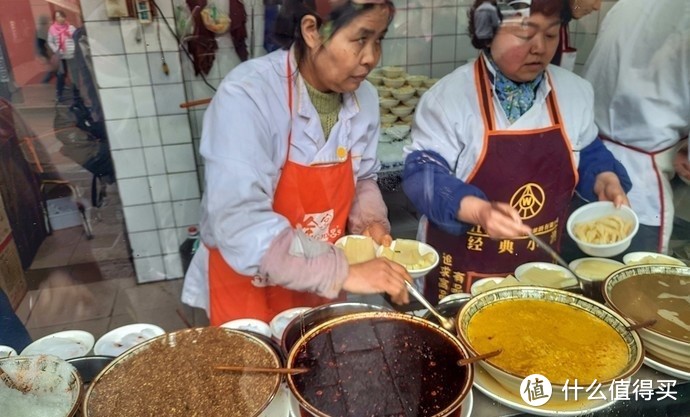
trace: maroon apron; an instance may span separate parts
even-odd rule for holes
[[[553,87],[547,98],[547,105],[552,121],[551,126],[533,130],[498,130],[496,126],[491,87],[484,60],[480,57],[475,63],[475,82],[485,129],[483,147],[480,159],[466,182],[482,190],[490,201],[507,202],[518,211],[524,223],[532,227],[534,233],[553,245],[558,246],[567,214],[568,205],[571,200],[578,177],[569,141],[563,127]],[[460,237],[448,234],[429,222],[426,241],[437,249],[441,258],[438,266],[426,276],[424,288],[425,295],[429,300],[436,301],[451,293],[468,292],[472,283],[478,279],[488,276],[505,276],[512,273],[519,264],[535,261],[551,261],[550,257],[541,250],[527,237],[515,239],[492,240],[478,224]]]

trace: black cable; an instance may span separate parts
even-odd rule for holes
[[[160,18],[162,18],[166,26],[172,35],[176,40],[178,45],[189,59],[189,60],[193,62],[193,58],[187,49],[178,37],[176,32],[171,26],[164,15],[162,11],[158,5],[155,0],[150,0],[158,12]],[[211,85],[202,71],[199,74],[203,80],[206,85],[215,93],[217,90],[212,84]]]

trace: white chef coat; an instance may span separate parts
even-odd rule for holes
[[[642,224],[653,226],[661,226],[665,252],[670,235],[673,218],[672,191],[668,180],[674,173],[671,163],[680,140],[687,136],[690,128],[690,2],[686,0],[621,0],[614,5],[603,21],[596,42],[585,66],[583,76],[593,84],[595,93],[595,120],[602,134],[622,144],[637,148],[641,151],[659,154],[649,155],[608,141],[604,143],[628,170],[633,186],[628,197]]]
[[[251,276],[257,273],[262,259],[274,238],[291,225],[283,216],[273,211],[273,197],[288,150],[288,135],[292,126],[290,160],[304,165],[342,162],[351,152],[355,183],[359,180],[375,178],[380,165],[376,157],[376,151],[380,129],[377,91],[367,80],[353,93],[345,93],[337,122],[326,142],[318,113],[310,100],[304,81],[298,74],[293,74],[294,98],[292,124],[288,101],[287,57],[289,53],[293,70],[297,68],[292,51],[279,50],[265,56],[242,63],[224,78],[204,116],[200,153],[204,157],[206,186],[203,198],[200,228],[201,238],[205,245],[219,248],[226,262],[238,273]],[[208,310],[208,250],[201,244],[186,274],[182,297],[183,303]]]
[[[446,160],[457,177],[465,182],[480,160],[484,141],[484,124],[475,86],[474,62],[470,62],[443,78],[422,96],[417,108],[412,130],[413,143],[404,148],[405,157],[413,151],[426,150],[437,152]],[[544,128],[552,125],[546,99],[548,94],[552,89],[549,79],[553,85],[566,133],[574,153],[574,162],[579,165],[579,152],[594,141],[597,136],[597,130],[592,115],[593,92],[590,84],[572,72],[550,64],[543,82],[539,85],[532,107],[514,123],[510,124],[497,97],[497,93],[492,95],[496,118],[496,128],[503,130],[524,130]],[[494,68],[487,61],[487,67],[493,74]]]

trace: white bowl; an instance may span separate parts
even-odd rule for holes
[[[380,107],[380,115],[390,114],[390,109],[388,108]]]
[[[416,97],[414,96],[406,100],[402,103],[408,106],[414,107],[418,104],[419,100],[419,97]]]
[[[422,86],[423,82],[428,79],[428,77],[423,75],[408,75],[406,78],[407,84],[411,86],[416,88]]]
[[[230,321],[223,324],[220,327],[237,330],[253,332],[270,338],[272,336],[272,332],[269,324],[257,319],[247,318],[243,318]]]
[[[583,294],[600,302],[604,302],[602,290],[604,280],[612,273],[624,267],[623,263],[608,258],[588,257],[573,260],[569,265],[570,269],[577,274],[581,281],[581,287]],[[597,263],[600,264],[598,271],[596,267]]]
[[[376,88],[378,92],[379,97],[385,98],[386,97],[391,97],[392,95],[392,89],[388,87],[384,86],[377,86]]]
[[[13,356],[17,356],[17,353],[15,349],[9,346],[4,345],[0,345],[0,359],[9,357]]]
[[[472,283],[470,290],[470,295],[475,296],[481,293],[490,289],[496,288],[497,285],[504,281],[505,278],[501,277],[485,277],[487,278],[482,278]],[[520,285],[517,281],[515,285]]]
[[[367,78],[373,85],[377,86],[382,84],[383,82],[383,76],[381,73],[372,71],[367,77]]]
[[[685,288],[690,287],[690,267],[686,267],[654,264],[655,265],[643,265],[627,266],[609,276],[603,284],[603,291],[606,303],[632,322],[639,323],[651,319],[657,319],[657,323],[638,330],[647,351],[657,358],[676,366],[687,367],[690,362],[690,331],[686,331],[674,319],[683,314],[679,312],[686,304],[681,300],[689,295]],[[662,276],[673,276],[680,285],[670,285],[671,281],[663,281]],[[633,280],[626,288],[620,287],[621,295],[617,295],[617,287],[629,280]],[[677,326],[668,326],[669,321]]]
[[[55,356],[64,360],[88,355],[94,345],[94,336],[89,332],[78,330],[67,330],[46,336],[35,341],[22,350],[21,356],[46,354]]]
[[[623,256],[623,263],[626,265],[650,265],[648,264],[687,266],[684,262],[680,260],[667,255],[651,252],[631,252]]]
[[[137,323],[126,325],[112,330],[99,338],[94,347],[94,355],[104,355],[117,357],[129,349],[147,340],[161,335],[165,333],[164,329],[156,325],[144,323]]]
[[[400,120],[406,124],[408,124],[408,125],[412,123],[414,119],[414,114],[412,114],[402,117],[400,117]]]
[[[568,270],[562,266],[546,262],[530,262],[518,266],[515,271],[515,277],[520,283],[520,285],[533,285],[560,289],[575,286],[577,285],[577,281],[574,275]],[[548,274],[552,272],[548,277],[543,277],[529,278],[528,273],[534,269],[545,271],[541,274]]]
[[[568,219],[566,224],[567,232],[581,250],[586,254],[597,257],[612,257],[618,255],[626,250],[630,245],[633,238],[637,232],[639,227],[639,220],[636,214],[630,207],[624,206],[616,208],[612,202],[602,201],[587,204],[579,208],[572,213]],[[590,222],[611,215],[615,215],[621,217],[624,221],[632,223],[632,231],[624,238],[616,242],[604,244],[597,244],[585,242],[577,237],[573,231],[574,225],[586,222]]]
[[[424,80],[423,85],[428,88],[432,87],[435,83],[437,83],[439,79],[437,78],[431,78]]]
[[[400,101],[397,99],[389,97],[382,97],[384,98],[380,98],[379,103],[380,101],[380,107],[383,108],[390,109],[398,105]]]
[[[414,107],[402,105],[394,107],[391,108],[391,112],[395,115],[399,117],[404,117],[410,115],[414,109]]]
[[[396,122],[398,118],[399,117],[393,114],[383,114],[381,115],[380,116],[380,120],[382,125],[391,125],[395,122]]]
[[[296,307],[284,311],[276,315],[271,321],[269,325],[270,326],[271,336],[277,341],[281,341],[286,327],[294,318],[307,311],[310,310],[310,307]]]
[[[384,133],[394,139],[399,140],[403,140],[409,134],[411,129],[410,126],[402,124],[394,124],[392,127],[386,128]]]
[[[591,281],[603,281],[612,273],[625,266],[623,263],[608,258],[590,257],[584,257],[572,261],[569,264],[570,269],[576,273],[582,280]],[[580,267],[585,263],[601,263],[610,265],[616,269],[610,271],[606,266],[602,266],[602,272],[589,272]]]
[[[419,87],[421,88],[417,88],[416,91],[417,95],[420,97],[425,93],[427,92],[429,88],[425,87]]]
[[[395,98],[400,100],[401,101],[405,101],[413,97],[415,93],[416,89],[409,87],[403,87],[395,89],[392,90],[392,94]]]
[[[423,256],[430,253],[433,253],[433,260],[430,265],[424,268],[417,269],[409,268],[405,267],[412,278],[419,278],[424,276],[438,265],[439,261],[439,255],[437,251],[431,246],[423,242],[415,241],[418,245],[419,253]],[[395,251],[396,243],[401,240],[411,241],[408,239],[397,239],[392,242],[390,248]],[[385,247],[381,246],[377,250],[377,256],[381,257]]]
[[[401,77],[404,73],[404,69],[403,67],[391,66],[385,66],[381,68],[381,70],[385,77],[392,78],[397,78]]]
[[[405,83],[405,79],[401,78],[392,78],[384,77],[383,80],[385,86],[391,88],[398,88],[402,87]]]

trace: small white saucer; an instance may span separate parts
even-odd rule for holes
[[[80,330],[69,330],[52,334],[39,339],[27,346],[21,353],[22,356],[43,354],[52,355],[64,360],[87,355],[94,346],[94,337],[91,333]]]
[[[152,324],[140,323],[136,323],[120,327],[112,330],[101,337],[95,344],[94,351],[94,355],[118,356],[134,346],[152,338],[166,333],[161,327]]]

